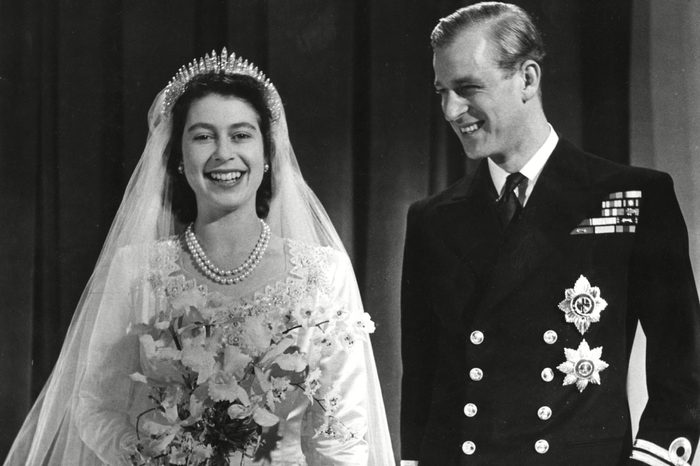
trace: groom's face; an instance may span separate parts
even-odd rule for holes
[[[490,40],[486,28],[482,26],[468,28],[458,34],[452,42],[436,50],[433,59],[436,92],[441,96],[442,109],[445,117],[459,138],[468,157],[472,159],[480,159],[486,157],[507,158],[512,154],[517,154],[524,131],[525,112],[522,91],[524,85],[521,72],[507,73],[498,66],[498,54],[496,48]]]

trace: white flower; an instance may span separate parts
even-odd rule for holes
[[[352,318],[352,322],[355,328],[367,333],[372,333],[375,331],[376,327],[369,314],[364,312],[358,316]]]
[[[215,401],[225,401],[235,402],[240,400],[246,406],[250,404],[249,398],[247,392],[241,387],[233,376],[219,372],[209,383],[208,392],[211,399]]]
[[[257,355],[262,353],[270,347],[273,335],[264,315],[247,317],[243,323],[241,335],[242,340],[240,345],[250,350],[252,355]]]
[[[168,459],[169,464],[176,465],[186,465],[188,457],[189,456],[187,452],[180,449],[176,447],[177,448],[172,448],[170,453]]]
[[[162,340],[154,340],[151,335],[146,334],[139,336],[142,356],[142,369],[144,374],[150,378],[159,381],[182,381],[183,370],[182,366],[177,362],[180,358],[180,352],[173,348],[167,347]]]
[[[166,293],[170,300],[170,304],[173,310],[172,317],[178,317],[189,312],[190,308],[200,309],[205,307],[206,303],[206,294],[201,291],[195,284],[193,280],[187,281],[183,275],[180,275],[166,279]]]
[[[574,288],[565,289],[565,299],[559,303],[558,307],[565,313],[566,322],[573,323],[582,335],[586,332],[592,322],[599,322],[601,312],[607,307],[607,303],[600,295],[600,289],[597,287],[592,287],[587,278],[581,275],[574,285]]]
[[[602,347],[591,349],[584,338],[576,350],[567,348],[564,349],[567,360],[556,368],[566,375],[563,382],[564,386],[575,383],[580,393],[591,383],[600,385],[601,382],[599,373],[607,368],[608,364],[604,361],[600,359],[602,355]]]
[[[237,404],[232,404],[227,411],[228,415],[233,419],[240,419],[248,417],[252,414],[253,419],[259,426],[268,427],[276,424],[280,421],[278,417],[260,405],[262,398],[257,395],[252,395],[249,405],[245,406]]]
[[[242,419],[248,417],[252,412],[254,408],[253,406],[244,406],[240,404],[234,403],[227,408],[227,413],[231,419]]]
[[[294,340],[291,336],[287,336],[279,340],[276,344],[272,344],[265,353],[263,357],[260,361],[260,365],[264,366],[268,366],[275,362],[276,358],[283,353],[294,344]]]
[[[343,443],[356,435],[352,432],[336,418],[333,416],[326,416],[323,423],[319,428],[315,430],[314,439],[319,437],[329,439],[337,440]]]
[[[249,355],[242,353],[238,347],[234,346],[226,346],[224,350],[224,365],[223,367],[225,372],[234,374],[238,379],[242,379],[247,368],[252,359]]]
[[[294,309],[292,314],[294,318],[303,328],[307,328],[311,327],[315,325],[315,315],[313,305],[310,303],[304,303]]]
[[[306,378],[304,382],[304,395],[312,402],[314,401],[314,397],[321,385],[320,380],[319,380],[322,374],[321,370],[319,368],[315,368],[308,373]]]
[[[307,363],[303,353],[294,352],[292,353],[285,353],[278,356],[274,361],[282,370],[295,372],[299,372],[303,371],[307,367]]]
[[[253,413],[253,418],[256,423],[261,426],[265,427],[269,427],[274,425],[279,422],[279,418],[267,410],[257,405]]]
[[[349,332],[342,332],[339,336],[340,341],[345,348],[347,349],[351,349],[354,345],[356,341],[354,336]]]
[[[198,376],[197,381],[198,384],[202,384],[210,378],[214,372],[216,362],[213,353],[208,351],[203,347],[196,344],[189,344],[182,350],[182,363],[197,373]]]
[[[146,440],[144,445],[146,452],[155,456],[163,454],[175,438],[182,430],[181,426],[177,425],[170,426],[161,424],[147,419],[142,424],[143,430],[149,434],[149,439]]]
[[[315,348],[319,351],[322,356],[328,356],[334,353],[336,348],[337,348],[337,344],[334,339],[328,335],[322,334],[313,339],[313,344]]]
[[[331,314],[332,319],[335,320],[342,321],[346,319],[349,313],[348,312],[346,308],[342,307],[337,309],[332,313]]]
[[[336,413],[338,409],[341,398],[338,390],[336,386],[331,386],[331,387],[322,398],[321,401],[323,407],[327,415],[332,415]]]
[[[213,449],[211,445],[207,444],[205,445],[201,444],[197,444],[193,446],[192,452],[193,456],[197,463],[203,462],[208,459],[213,455]]]
[[[270,390],[266,394],[268,406],[273,407],[275,403],[278,403],[285,399],[286,399],[286,393],[290,386],[290,380],[286,377],[271,377],[271,386]]]

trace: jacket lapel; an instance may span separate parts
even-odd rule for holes
[[[490,283],[476,310],[477,313],[486,311],[495,306],[526,284],[527,280],[536,276],[537,269],[556,259],[556,255],[563,256],[567,255],[566,246],[570,232],[591,210],[595,203],[590,193],[590,180],[583,153],[566,141],[561,139],[544,168],[518,221],[507,233],[501,246],[491,276]]]
[[[435,219],[441,223],[439,230],[444,232],[444,239],[449,249],[454,252],[460,260],[467,263],[475,273],[479,274],[492,263],[494,254],[497,249],[501,237],[500,226],[494,208],[496,193],[491,180],[486,161],[483,161],[478,167],[476,172],[471,180],[464,180],[451,196],[438,206],[439,215]]]

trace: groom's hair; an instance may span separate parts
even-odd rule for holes
[[[498,66],[508,74],[515,72],[521,63],[531,59],[540,64],[545,56],[545,52],[541,34],[530,15],[520,7],[511,4],[499,2],[482,2],[470,6],[461,8],[440,20],[433,30],[430,37],[431,45],[434,51],[451,44],[454,39],[463,31],[472,26],[488,26],[491,40],[499,51]]]

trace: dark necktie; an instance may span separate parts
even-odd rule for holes
[[[525,193],[527,186],[527,178],[519,172],[508,175],[502,196],[497,201],[497,211],[503,228],[506,228],[514,218],[516,218],[522,208],[521,200],[525,200]],[[515,194],[515,189],[520,185],[519,196]]]

